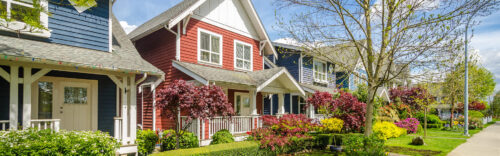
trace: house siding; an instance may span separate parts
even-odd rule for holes
[[[302,74],[302,83],[311,84],[313,84],[313,58],[311,57],[305,56],[303,57]]]
[[[291,105],[291,101],[290,94],[284,94],[284,101],[285,113],[289,113],[291,112],[290,107]]]
[[[207,65],[198,62],[198,30],[199,28],[218,34],[222,36],[222,66],[216,65],[209,65],[219,68],[230,70],[234,70],[234,41],[237,40],[242,42],[247,43],[252,45],[253,69],[255,71],[263,69],[263,59],[259,52],[259,41],[219,27],[191,18],[189,22],[186,29],[186,34],[181,36],[181,46],[180,48],[181,52],[180,57],[181,55],[180,61],[186,62]],[[175,39],[171,40],[175,45]]]
[[[48,29],[51,30],[51,35],[49,39],[49,42],[85,48],[104,51],[109,51],[109,0],[97,0],[98,5],[80,13],[66,0],[62,1],[58,0],[50,0],[48,8],[49,12],[53,15],[49,16]]]
[[[271,103],[271,98],[270,98],[266,96],[266,97],[263,98],[263,115],[270,115],[271,113],[271,106],[272,108]]]
[[[285,52],[286,51],[281,48],[275,48],[278,49],[278,58],[280,58],[276,61],[276,65],[278,66],[285,67],[293,77],[295,80],[299,80],[299,64],[300,54],[289,54]]]

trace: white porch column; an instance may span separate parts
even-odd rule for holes
[[[308,109],[308,113],[310,117],[310,118],[314,119],[315,117],[315,111],[313,110],[315,110],[314,106],[311,105]]]
[[[137,120],[137,92],[136,87],[135,76],[131,76],[130,79],[130,106],[129,110],[130,114],[130,135],[131,143],[133,143],[134,142],[136,138]]]
[[[284,101],[284,95],[283,93],[279,93],[278,96],[278,110],[277,115],[281,116],[281,115],[285,114]]]
[[[155,90],[156,86],[154,85],[155,84],[151,85],[152,94],[153,102],[153,120],[152,118],[153,122],[152,120],[153,124],[152,122],[153,126],[153,130],[156,130],[156,88]]]
[[[19,66],[10,66],[10,100],[9,98],[10,108],[9,119],[10,123],[9,125],[11,130],[17,130],[18,120],[18,102],[19,104],[18,95],[18,87],[19,83],[18,82],[18,78]]]
[[[121,112],[122,120],[122,140],[123,140],[122,144],[128,144],[127,142],[129,141],[128,124],[128,95],[127,93],[128,77],[124,76],[122,82],[122,108]]]
[[[255,90],[251,90],[249,91],[250,95],[249,94],[250,98],[249,101],[250,99],[251,111],[251,115],[254,116],[258,115],[257,111],[256,102],[256,97],[257,95]]]
[[[24,78],[23,87],[23,115],[22,113],[23,119],[22,125],[24,129],[29,128],[31,124],[31,81],[32,83],[31,74],[32,68],[30,67],[23,67],[24,71],[23,78]]]

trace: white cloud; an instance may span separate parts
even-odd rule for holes
[[[131,32],[132,31],[138,27],[135,25],[129,25],[127,21],[121,21],[119,22],[120,24],[123,28],[127,34]]]
[[[478,49],[482,64],[482,65],[495,75],[495,80],[497,83],[495,90],[499,90],[500,88],[500,65],[497,60],[500,60],[500,44],[498,44],[498,41],[500,41],[500,30],[489,30],[491,31],[487,31],[480,33],[476,34],[472,39],[471,45],[474,49]]]

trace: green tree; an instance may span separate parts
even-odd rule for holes
[[[492,111],[494,116],[498,117],[499,115],[500,117],[500,91],[498,91],[495,95],[493,100],[491,104],[490,103],[490,108]]]
[[[456,53],[462,52],[463,27],[474,11],[481,15],[487,15],[497,8],[499,2],[495,0],[464,0],[442,1],[414,0],[317,0],[310,1],[301,0],[278,0],[276,9],[278,22],[278,27],[284,35],[300,43],[301,48],[305,55],[321,57],[335,64],[336,68],[343,69],[367,82],[368,95],[365,128],[365,135],[369,136],[372,132],[372,124],[375,96],[378,89],[385,84],[395,79],[404,71],[411,69],[435,69],[449,59],[456,56]],[[367,71],[361,75],[353,70],[358,65]],[[346,63],[348,59],[360,60],[358,64]],[[288,12],[284,8],[292,8],[293,12]]]

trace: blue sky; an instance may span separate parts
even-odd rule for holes
[[[495,62],[500,59],[500,11],[498,11],[489,16],[481,18],[481,22],[479,26],[474,27],[474,35],[471,42],[471,48],[478,50],[481,57],[482,66],[483,65],[494,74],[497,84],[496,90],[500,90],[500,63]],[[143,23],[168,9],[181,1],[182,0],[119,0],[113,5],[114,12],[117,17],[126,31],[130,31]],[[273,26],[276,25],[275,13],[275,9],[272,4],[274,0],[252,0],[253,3],[272,41],[281,38],[280,33]]]

